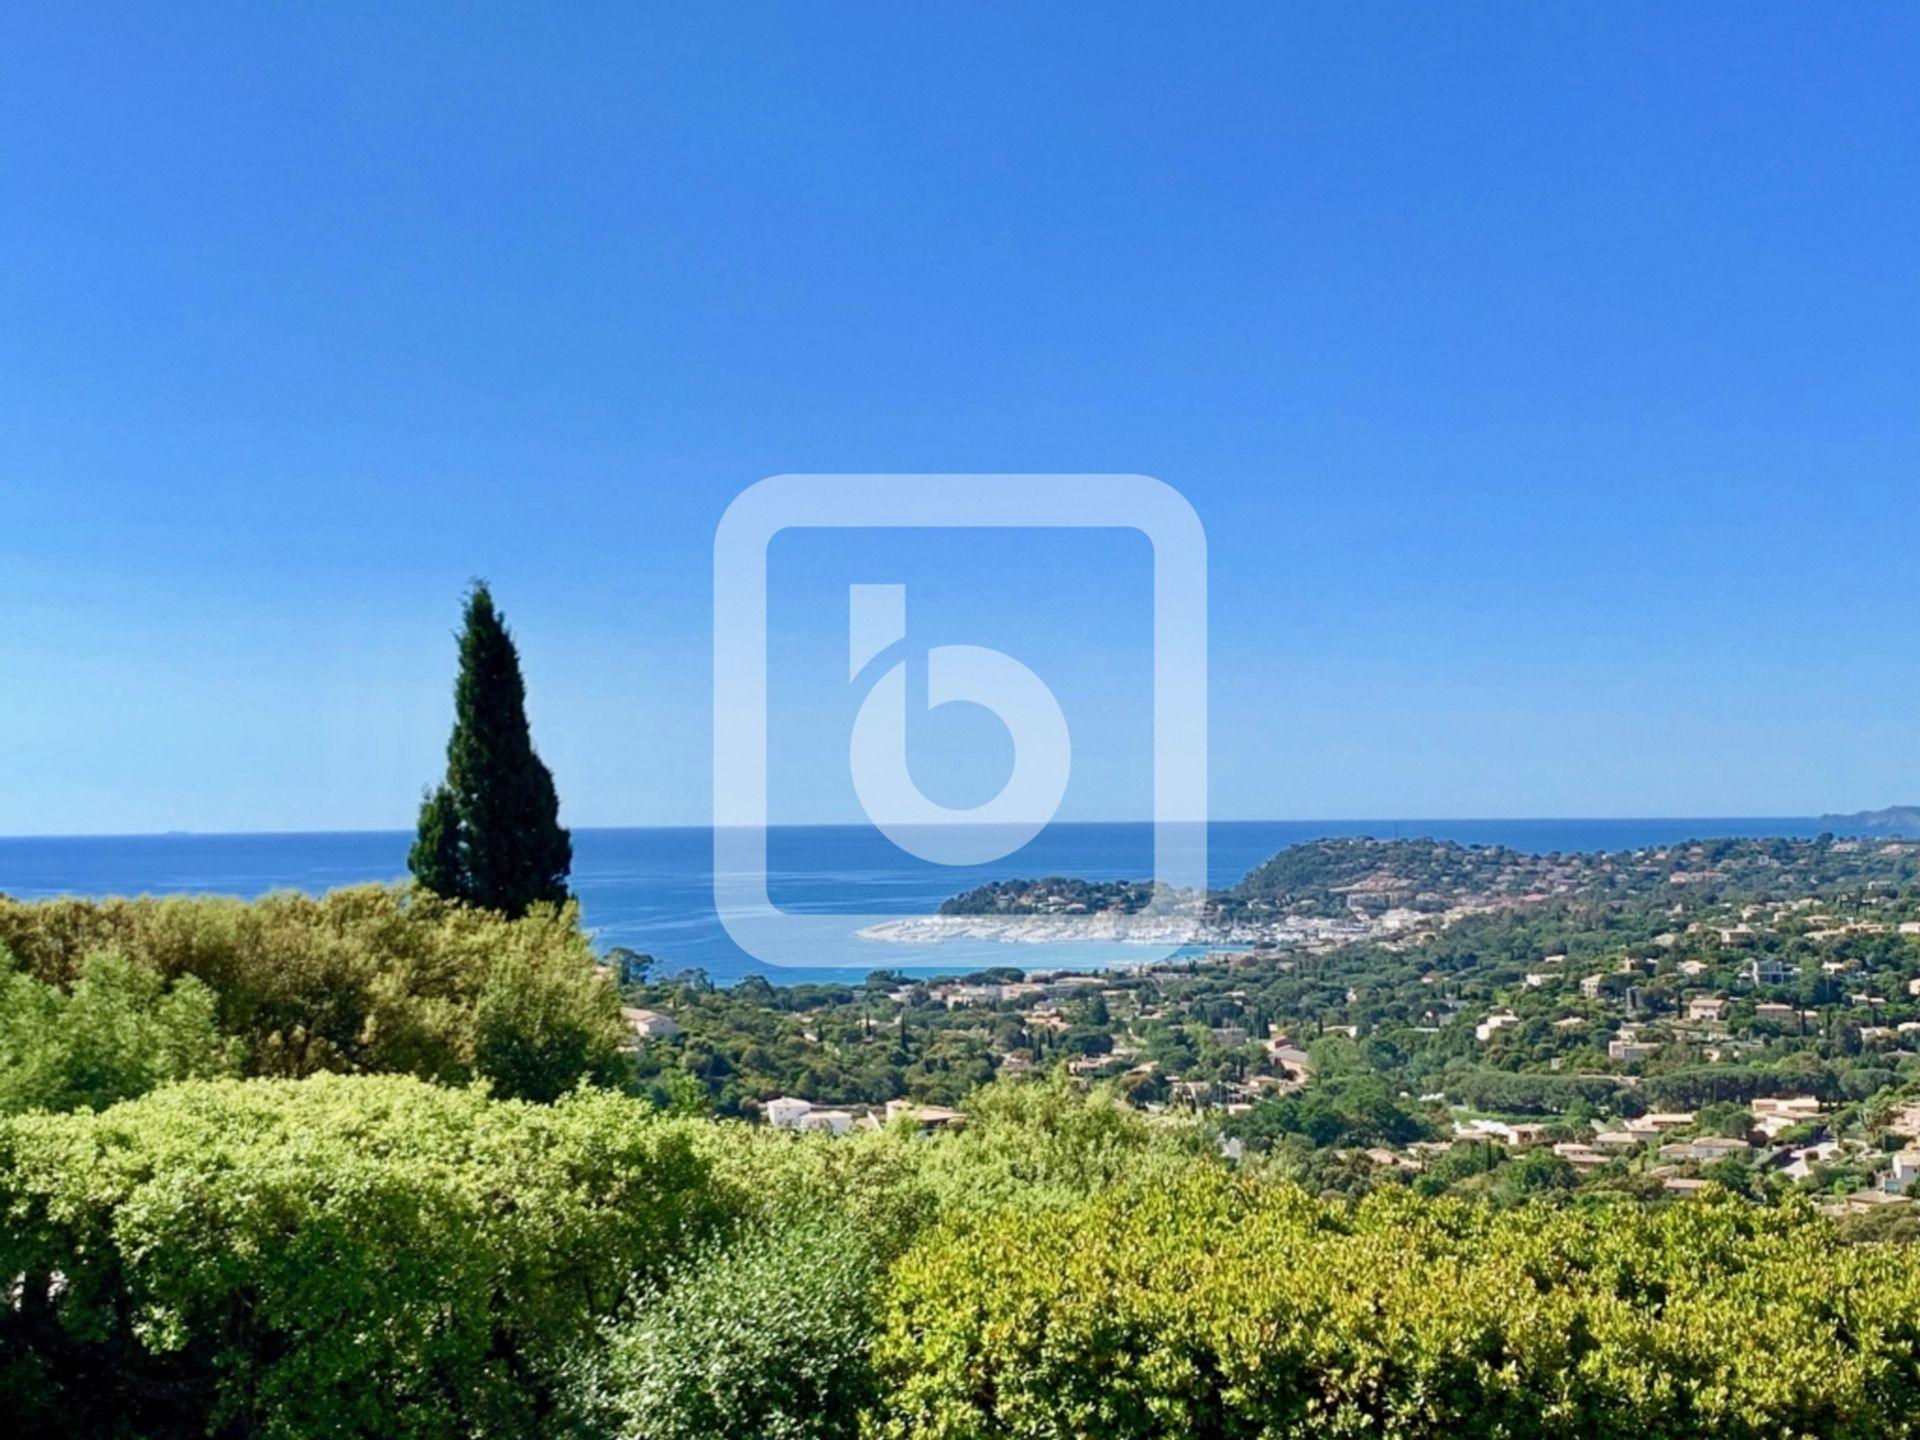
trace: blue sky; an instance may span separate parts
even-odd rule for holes
[[[1920,799],[1920,674],[1911,615],[1920,512],[1920,22],[1906,7],[974,4],[711,7],[14,6],[0,60],[0,834],[402,826],[441,762],[458,596],[469,575],[488,576],[524,647],[537,733],[576,825],[701,821],[708,807],[711,536],[729,499],[765,474],[809,471],[1129,471],[1160,476],[1190,497],[1211,540],[1214,811],[1234,817],[1792,814]],[[949,639],[971,626],[1067,667],[1079,767],[1066,814],[1137,814],[1138,553],[1043,555],[1022,542],[1002,557],[929,555],[915,580],[950,598]],[[965,800],[995,765],[995,728],[959,716],[929,730],[926,785]],[[790,740],[779,818],[851,819],[845,780]],[[797,600],[775,619],[782,654],[844,656],[844,617]],[[794,736],[831,738],[846,683],[828,667],[789,696]]]

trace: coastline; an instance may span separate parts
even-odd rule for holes
[[[856,940],[850,922],[844,945],[803,966],[776,968],[758,963],[735,946],[713,908],[711,831],[686,827],[616,828],[576,828],[573,885],[588,929],[602,949],[621,945],[652,956],[662,971],[700,970],[722,987],[756,974],[779,986],[858,983],[875,967],[944,974],[958,959],[939,955],[939,946],[962,931],[933,926],[918,943],[902,928],[878,939]],[[222,894],[251,899],[278,890],[317,894],[342,886],[393,881],[405,875],[410,832],[396,831],[0,838],[0,891],[21,899],[151,894]],[[1152,826],[1145,822],[1076,822],[1051,827],[1027,848],[990,865],[949,870],[906,859],[883,838],[855,826],[776,827],[769,832],[773,901],[783,908],[811,912],[891,912],[903,922],[933,915],[945,900],[971,886],[1019,875],[1066,875],[1091,880],[1129,880],[1151,873]],[[1470,845],[1500,845],[1531,854],[1613,851],[1714,838],[1811,838],[1827,827],[1805,816],[1620,819],[1215,821],[1207,827],[1212,885],[1229,889],[1253,868],[1290,845],[1336,837],[1424,838]],[[1019,926],[994,950],[1031,956],[1034,928]],[[1200,945],[1258,945],[1265,933],[1199,934]],[[1315,941],[1309,934],[1282,936],[1290,945]]]

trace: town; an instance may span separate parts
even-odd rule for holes
[[[699,976],[650,975],[647,962],[621,952],[642,1076],[665,1096],[694,1094],[719,1112],[837,1133],[913,1115],[928,1126],[957,1122],[953,1109],[982,1083],[1057,1071],[1165,1121],[1210,1125],[1224,1153],[1342,1194],[1386,1184],[1515,1195],[1601,1187],[1651,1199],[1685,1196],[1713,1183],[1757,1197],[1799,1189],[1837,1216],[1905,1211],[1920,1147],[1920,842],[1826,837],[1809,841],[1721,841],[1609,855],[1542,856],[1421,841],[1324,841],[1285,852],[1209,903],[1221,915],[1270,914],[1274,935],[1308,920],[1351,931],[1221,949],[1155,965],[1083,975],[1002,969],[931,981],[878,971],[861,986],[711,987]],[[1066,906],[1138,906],[1141,889],[1049,881],[995,886],[950,904],[948,915],[1058,913]]]

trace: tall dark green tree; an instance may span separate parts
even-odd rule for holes
[[[525,691],[517,650],[485,582],[476,582],[467,597],[446,778],[423,802],[409,867],[420,884],[437,894],[516,917],[538,902],[564,903],[572,857],[570,835],[559,823],[557,795],[551,773],[534,748],[525,711]]]
[[[416,841],[409,855],[410,868],[418,883],[436,894],[452,898],[463,898],[466,893],[459,816],[452,790],[443,782],[428,792],[422,801],[417,827]]]

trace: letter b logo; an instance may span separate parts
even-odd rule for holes
[[[906,659],[896,659],[869,690],[854,721],[850,747],[851,773],[856,795],[875,826],[900,848],[925,860],[948,865],[985,864],[1021,848],[1049,823],[1064,796],[1071,768],[1071,744],[1066,720],[1054,695],[1030,668],[1003,652],[973,645],[944,645],[928,650],[928,709],[952,702],[970,702],[991,710],[1007,728],[1014,745],[1014,764],[1001,790],[988,801],[970,808],[949,808],[928,798],[912,778],[907,761]],[[906,639],[905,586],[858,584],[849,586],[849,681],[855,680],[887,648]]]

